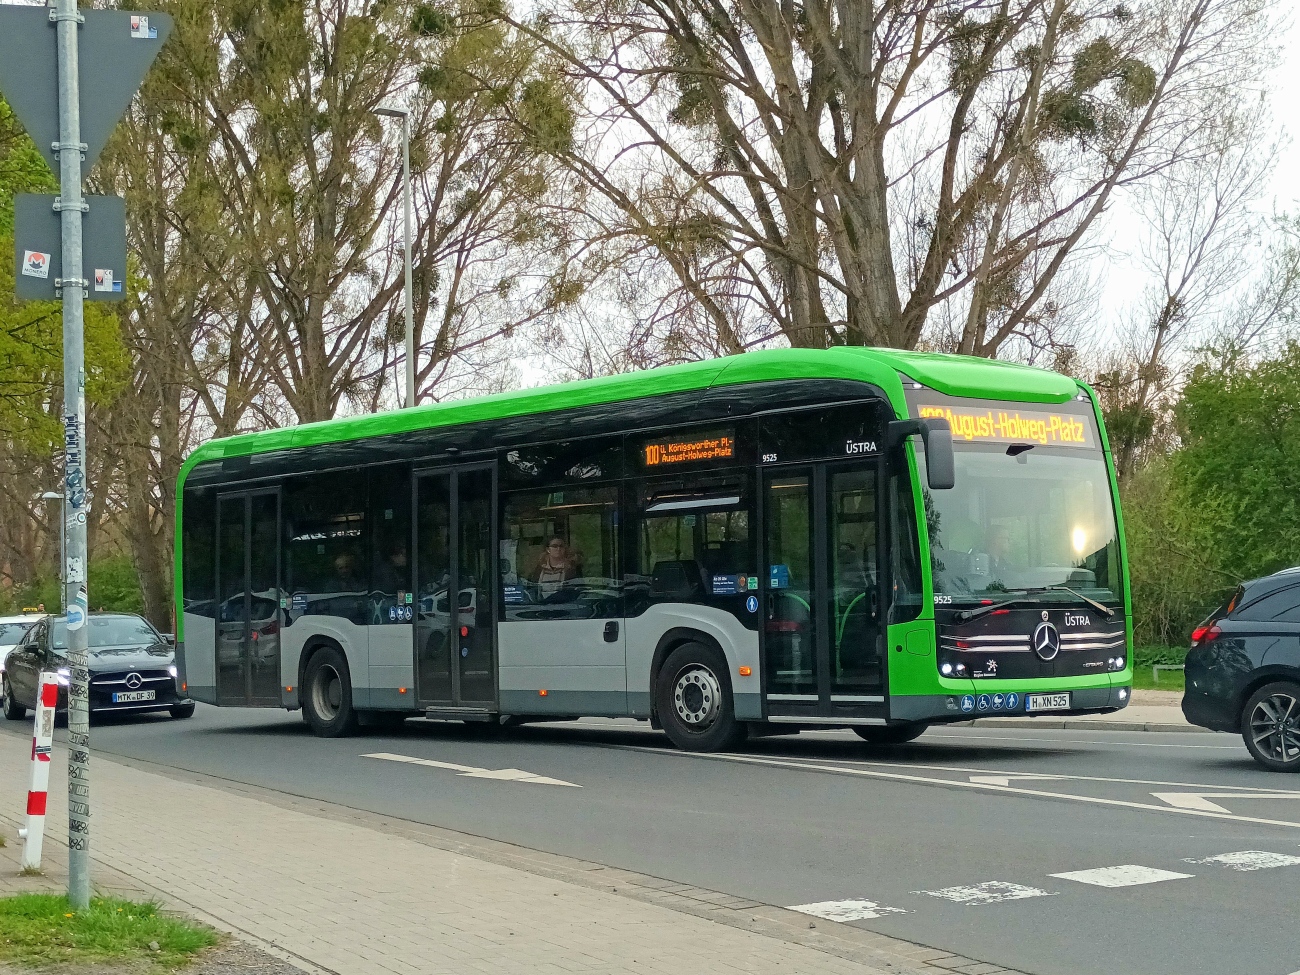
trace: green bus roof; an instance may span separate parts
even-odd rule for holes
[[[1056,373],[1019,364],[964,356],[858,347],[841,347],[828,350],[786,349],[762,351],[680,365],[466,399],[238,435],[204,443],[187,458],[180,472],[181,485],[194,466],[206,461],[407,432],[415,430],[559,410],[719,386],[797,378],[858,380],[880,386],[899,408],[903,403],[899,372],[944,394],[1025,402],[1062,403],[1079,393],[1076,381]]]

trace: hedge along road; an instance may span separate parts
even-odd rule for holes
[[[908,747],[874,752],[852,735],[832,731],[759,740],[726,757],[677,753],[642,723],[602,721],[530,726],[493,735],[458,725],[410,721],[403,733],[334,740],[313,739],[295,714],[202,708],[190,722],[148,717],[96,725],[96,747],[103,752],[450,828],[845,920],[811,923],[847,923],[1033,973],[1291,973],[1300,968],[1300,939],[1294,919],[1300,882],[1300,782],[1258,771],[1237,739],[1226,736],[965,728],[935,729]]]

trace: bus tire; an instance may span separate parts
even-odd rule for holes
[[[0,677],[0,696],[3,696],[3,712],[6,719],[13,721],[22,720],[26,714],[26,708],[15,701],[7,677]]]
[[[867,743],[877,745],[897,745],[907,743],[917,738],[928,729],[929,725],[924,722],[911,723],[881,726],[854,726],[853,731]]]
[[[328,738],[345,737],[355,733],[359,718],[353,707],[349,673],[346,660],[342,652],[332,646],[324,646],[317,650],[309,660],[305,673],[303,706],[305,718],[316,736]]]
[[[702,643],[692,642],[678,647],[668,656],[657,677],[655,698],[659,717],[665,731],[676,746],[685,751],[717,751],[734,747],[746,738],[747,727],[735,719],[732,695],[725,659],[719,651]]]

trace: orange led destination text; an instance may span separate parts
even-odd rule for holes
[[[665,441],[645,444],[645,464],[649,467],[695,461],[733,458],[735,449],[734,438],[730,436],[720,436],[689,441]]]
[[[948,407],[920,405],[918,410],[921,418],[946,418],[950,424],[954,438],[969,441],[1030,442],[1046,445],[1058,445],[1087,447],[1094,446],[1090,431],[1083,421],[1067,414],[1006,410],[975,412],[956,411]]]

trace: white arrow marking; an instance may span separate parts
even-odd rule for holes
[[[1276,794],[1228,792],[1168,793],[1152,792],[1152,796],[1176,808],[1221,813],[1230,813],[1229,809],[1209,800],[1214,799],[1300,799],[1300,793],[1282,793]]]
[[[419,758],[391,753],[371,753],[362,757],[450,770],[463,777],[467,777],[580,788],[577,784],[512,768],[496,770]]]
[[[977,784],[1008,787],[1011,782],[1061,780],[1062,776],[1052,775],[1020,774],[1008,774],[1004,775],[969,775],[969,782]]]

